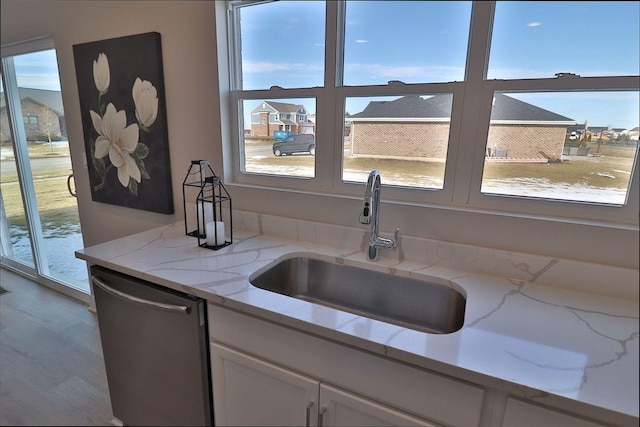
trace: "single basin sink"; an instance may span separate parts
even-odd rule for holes
[[[382,321],[425,332],[443,334],[455,332],[463,326],[466,302],[464,295],[449,286],[331,262],[305,256],[300,256],[282,260],[249,280],[253,285],[259,288]]]

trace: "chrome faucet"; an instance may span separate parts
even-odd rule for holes
[[[381,238],[378,233],[381,180],[378,170],[374,169],[370,173],[366,184],[363,204],[360,216],[360,223],[365,224],[371,224],[371,231],[368,250],[368,259],[373,261],[377,259],[378,249],[396,249],[397,243],[399,228],[396,229],[394,239]]]

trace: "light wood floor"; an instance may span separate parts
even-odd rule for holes
[[[0,285],[10,292],[0,295],[0,425],[38,425],[47,426],[110,425],[112,415],[96,315],[88,310],[86,305],[0,267]]]

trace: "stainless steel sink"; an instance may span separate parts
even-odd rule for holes
[[[463,326],[466,300],[463,294],[449,286],[331,262],[306,256],[300,256],[282,260],[249,280],[253,285],[259,288],[382,321],[425,332],[443,334],[455,332]]]

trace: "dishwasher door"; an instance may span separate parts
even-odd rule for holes
[[[213,417],[206,308],[205,300],[165,288],[98,266],[92,266],[91,273],[99,327],[114,418],[126,425],[212,425]]]

